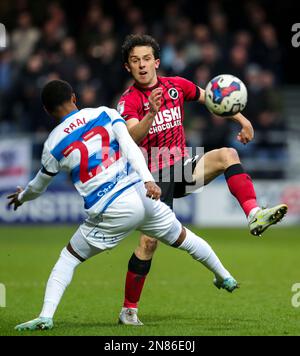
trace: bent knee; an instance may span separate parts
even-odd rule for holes
[[[234,148],[224,147],[223,148],[216,150],[218,151],[218,155],[219,161],[222,166],[223,170],[225,170],[231,165],[240,163],[240,161],[238,153]]]
[[[239,159],[239,156],[237,151],[236,150],[236,149],[229,147],[223,147],[219,149],[218,148],[219,155],[222,160],[230,158]]]
[[[187,234],[186,231],[186,230],[182,225],[182,229],[180,234],[178,238],[171,246],[177,248],[180,246],[181,246],[185,239]]]

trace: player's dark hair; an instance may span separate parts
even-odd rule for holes
[[[141,46],[147,46],[152,47],[155,59],[159,59],[160,57],[160,47],[157,41],[152,37],[148,35],[143,35],[131,34],[126,37],[124,42],[122,46],[122,54],[123,64],[128,63],[129,54],[134,47]]]
[[[61,80],[53,80],[46,84],[42,91],[41,95],[41,99],[44,106],[49,113],[53,113],[59,106],[66,102],[70,101],[73,93],[74,93],[73,89],[69,83],[65,81]]]

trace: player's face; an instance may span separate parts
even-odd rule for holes
[[[160,61],[159,59],[155,59],[152,47],[148,46],[139,46],[134,48],[130,51],[128,62],[125,66],[128,72],[130,72],[134,79],[140,86],[145,87],[149,87],[155,85],[157,81],[157,76],[156,71],[159,67]]]

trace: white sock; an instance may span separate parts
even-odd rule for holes
[[[56,310],[65,290],[70,283],[72,279],[75,269],[81,262],[74,256],[65,248],[61,251],[61,255],[53,269],[48,281],[45,294],[43,308],[40,317],[52,318]]]
[[[138,312],[138,308],[132,308],[122,307],[121,312],[122,310],[122,312],[127,310],[130,309],[135,311]]]
[[[248,218],[248,222],[250,222],[250,221],[259,210],[261,210],[261,208],[259,207],[258,207],[251,209],[251,211],[249,213]]]
[[[186,237],[182,244],[178,248],[186,251],[196,260],[200,262],[211,271],[214,273],[217,278],[223,280],[231,276],[229,272],[225,269],[221,262],[207,242],[186,228],[185,227],[186,233]]]

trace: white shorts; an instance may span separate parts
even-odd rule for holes
[[[141,182],[135,185],[124,192],[111,204],[98,220],[98,222],[86,220],[79,228],[70,241],[72,247],[82,258],[86,259],[93,256],[98,253],[108,249],[111,249],[118,245],[121,241],[133,231],[138,230],[147,235],[170,245],[174,244],[178,238],[181,232],[182,226],[171,209],[165,204],[160,201],[156,201],[146,197],[146,190],[143,183]]]

